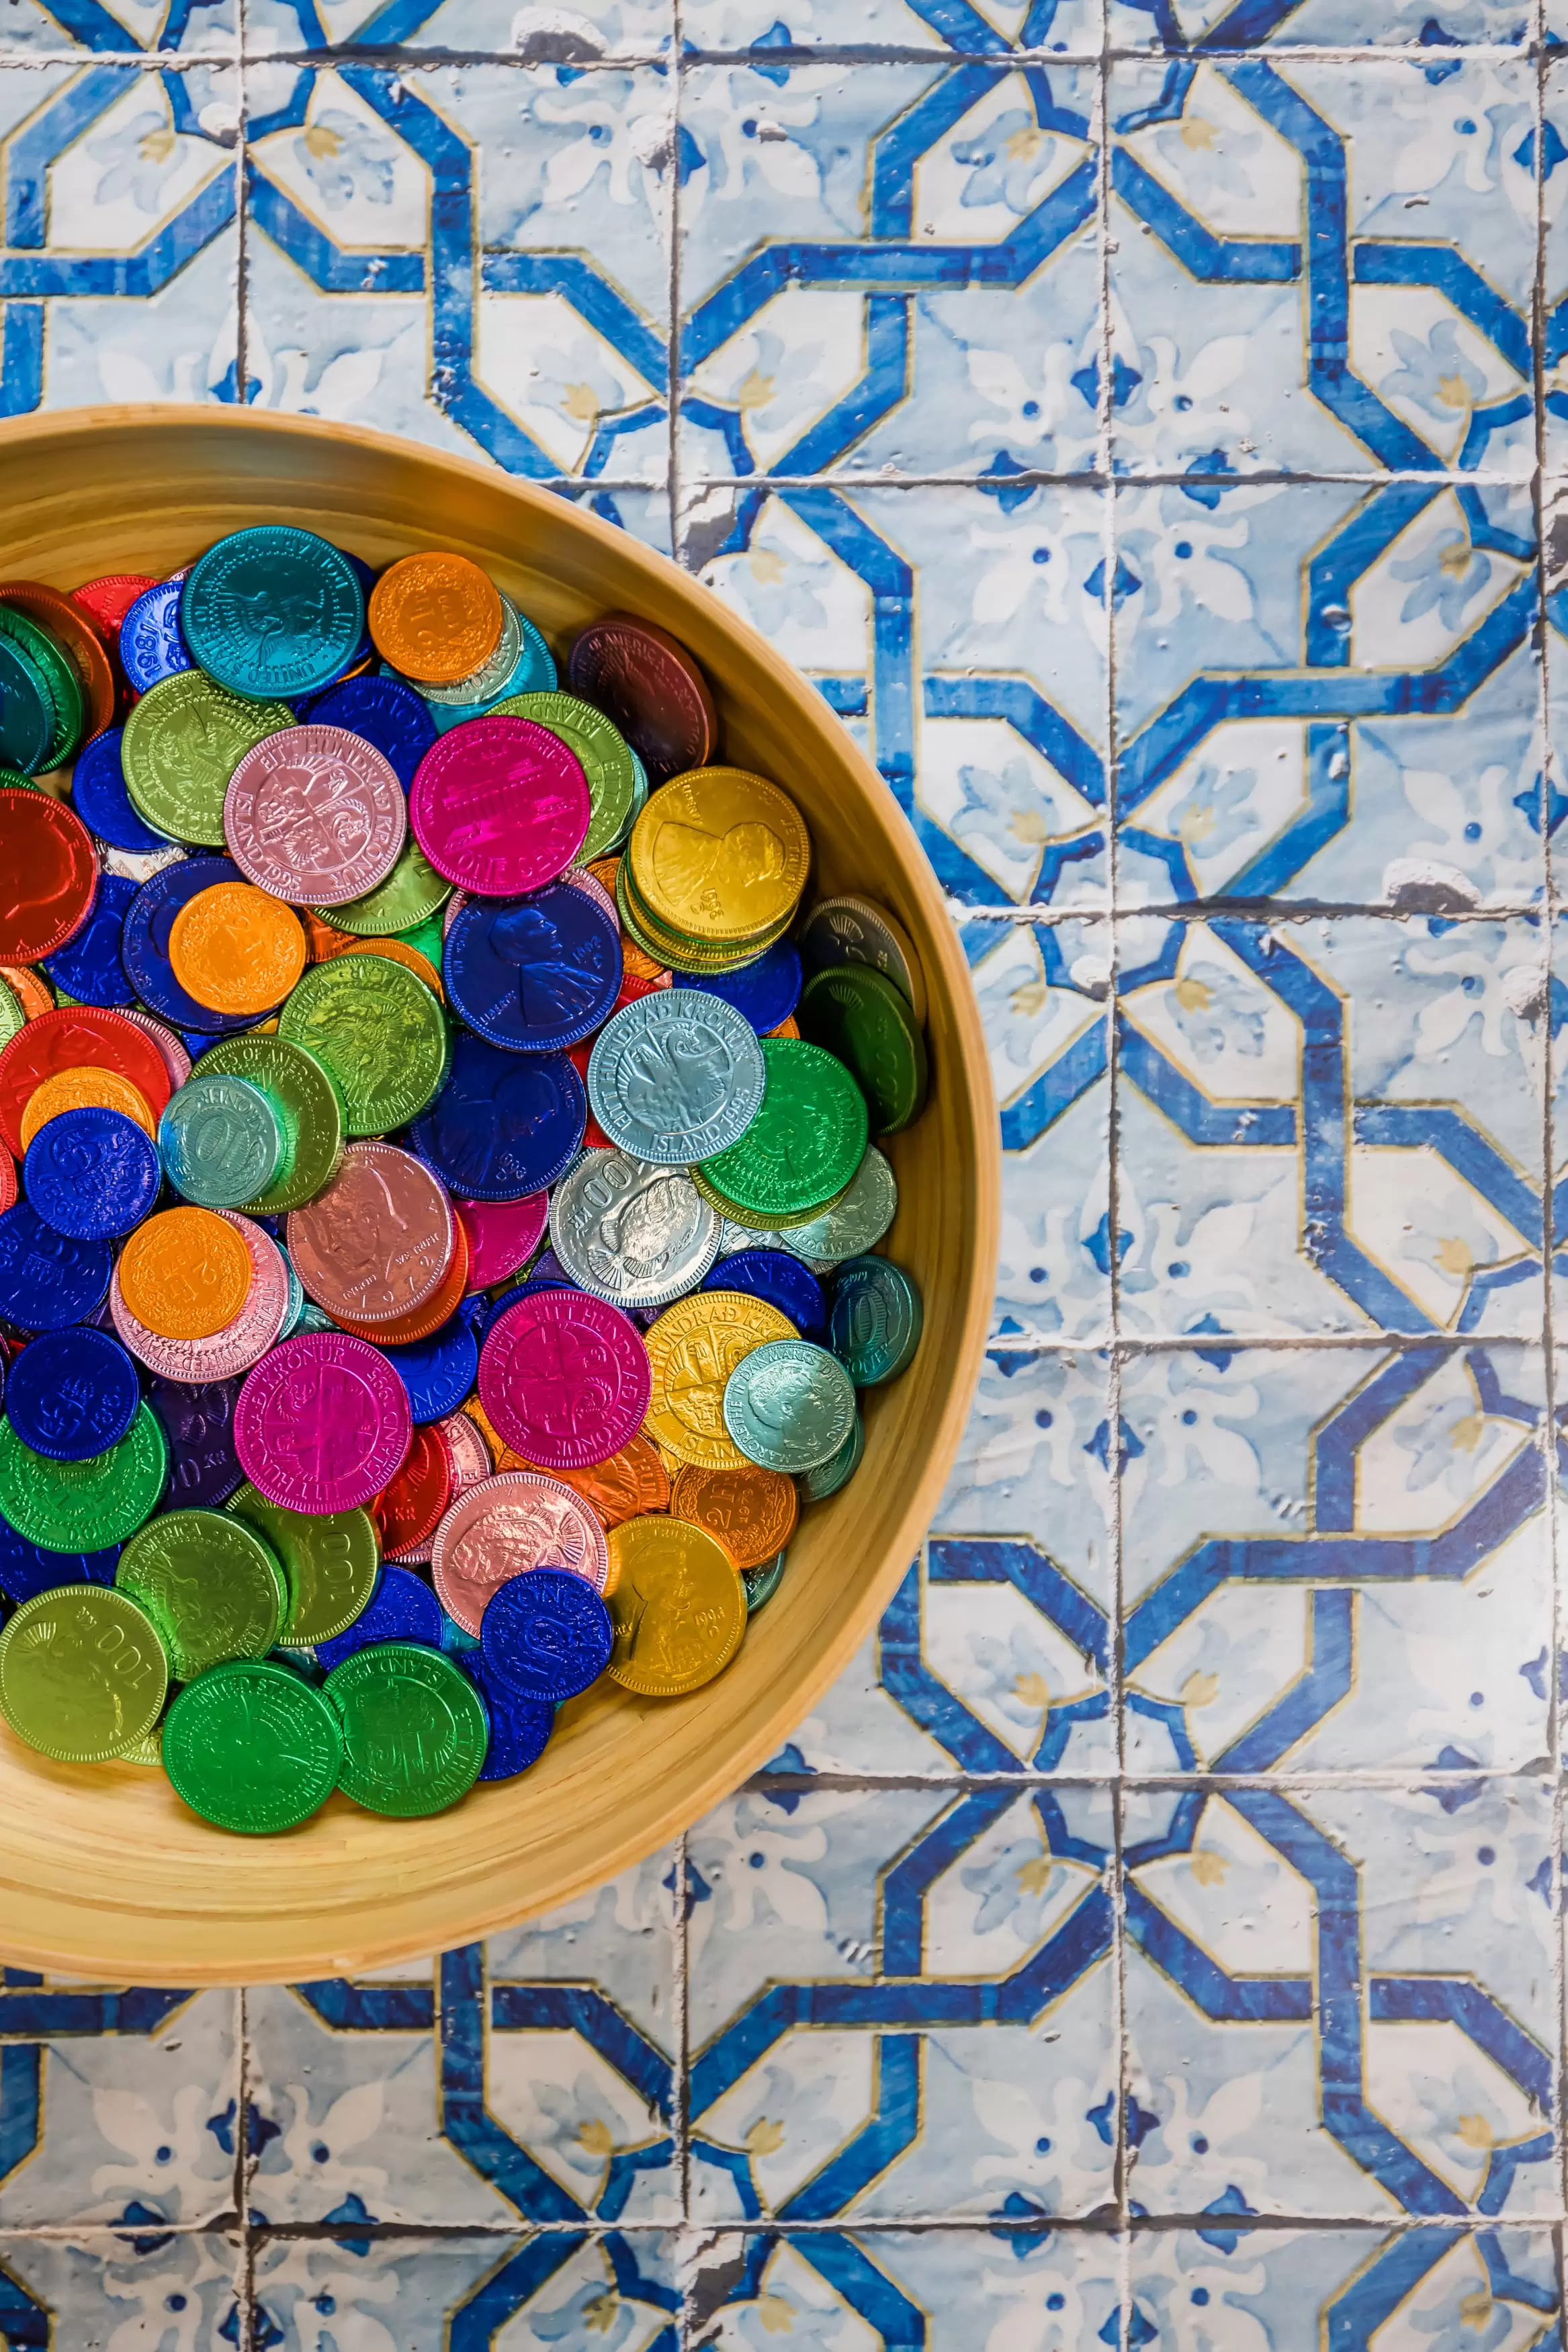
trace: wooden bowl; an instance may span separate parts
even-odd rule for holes
[[[453,1812],[400,1823],[364,1813],[340,1795],[298,1832],[254,1841],[214,1830],[183,1808],[161,1774],[138,1768],[56,1766],[0,1732],[0,1950],[16,1964],[111,1979],[190,1985],[346,1975],[498,1930],[604,1881],[685,1829],[773,1754],[847,1663],[914,1558],[959,1443],[988,1329],[998,1224],[998,1129],[977,1009],[939,889],[894,797],[813,688],[706,588],[633,540],[560,499],[502,474],[364,431],[235,408],[130,407],[41,415],[0,427],[0,513],[5,517],[4,572],[66,588],[117,570],[167,575],[223,533],[264,520],[309,526],[378,565],[415,548],[451,547],[476,559],[560,647],[591,615],[617,607],[654,618],[687,645],[707,675],[721,717],[723,758],[778,780],[800,803],[814,836],[817,895],[858,887],[892,908],[915,940],[928,982],[932,1098],[919,1123],[890,1142],[901,1203],[887,1247],[918,1278],[926,1314],[918,1358],[901,1381],[866,1396],[864,1465],[836,1499],[806,1514],[780,1592],[725,1675],[684,1700],[643,1702],[606,1684],[564,1708],[542,1761],[519,1780],[477,1789]]]

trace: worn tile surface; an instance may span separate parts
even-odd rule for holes
[[[85,2352],[422,2352],[438,2347],[930,2352],[1470,2352],[1560,2345],[1563,2023],[1561,1489],[1568,1097],[1568,12],[1555,0],[5,0],[0,14],[0,408],[208,397],[375,424],[548,482],[684,562],[810,675],[902,799],[949,898],[983,1010],[1006,1160],[993,1341],[949,1490],[873,1638],[759,1777],[674,1848],[547,1922],[365,1979],[221,1995],[5,1978],[0,1985],[0,2340]]]

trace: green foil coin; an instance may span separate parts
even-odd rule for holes
[[[26,1015],[18,1000],[7,983],[0,981],[0,1046],[4,1045],[25,1026]],[[0,772],[0,788],[8,781]]]
[[[43,689],[49,726],[49,738],[41,759],[33,761],[16,761],[20,767],[53,771],[72,758],[81,740],[86,722],[86,706],[80,676],[68,656],[46,629],[14,606],[0,604],[0,635],[28,666]]]
[[[162,1424],[143,1401],[125,1438],[101,1454],[76,1461],[52,1461],[34,1452],[18,1438],[8,1421],[0,1422],[0,1513],[25,1539],[44,1549],[80,1554],[126,1540],[151,1515],[163,1492],[168,1468],[168,1449]]]
[[[743,1139],[701,1163],[701,1170],[737,1223],[811,1217],[846,1190],[862,1162],[869,1134],[865,1099],[847,1069],[833,1055],[806,1041],[765,1036],[760,1041],[768,1074],[762,1103]]]
[[[862,1256],[850,1260],[840,1267],[830,1318],[829,1344],[859,1389],[894,1379],[907,1368],[918,1347],[923,1320],[923,1305],[918,1288],[904,1269],[884,1257]]]
[[[33,772],[46,767],[56,732],[57,714],[47,677],[21,643],[0,632],[0,757],[22,774],[30,787],[33,783]]]
[[[266,1093],[280,1118],[286,1148],[281,1172],[267,1192],[239,1205],[255,1215],[276,1215],[306,1205],[333,1175],[342,1156],[344,1129],[341,1101],[328,1072],[312,1055],[275,1034],[264,1034],[253,1031],[225,1038],[202,1055],[193,1076],[219,1073],[243,1078]]]
[[[115,1588],[126,1591],[144,1608],[159,1631],[176,1679],[186,1683],[213,1667],[234,1660],[262,1658],[277,1641],[288,1601],[283,1572],[268,1543],[248,1524],[212,1510],[192,1508],[171,1511],[147,1523],[125,1546],[116,1570]]]
[[[391,872],[376,887],[358,898],[316,911],[319,919],[340,930],[360,937],[384,939],[402,934],[434,915],[451,896],[453,885],[432,867],[416,842],[409,838]],[[430,961],[440,970],[439,950]]]
[[[612,849],[629,826],[636,801],[637,766],[630,747],[607,716],[576,696],[558,691],[541,691],[508,696],[493,706],[491,714],[515,715],[545,726],[566,742],[583,766],[591,800],[589,831],[574,863],[580,866]]]
[[[165,1173],[184,1200],[206,1207],[236,1209],[267,1192],[277,1180],[285,1158],[285,1137],[279,1115],[265,1091],[247,1080],[213,1070],[194,1075],[174,1092],[158,1124],[158,1148]]]
[[[121,743],[121,766],[130,799],[140,814],[157,830],[189,845],[225,847],[223,812],[227,785],[241,757],[268,736],[295,724],[293,712],[285,702],[255,702],[228,692],[198,668],[160,679],[142,695],[127,716]]]
[[[57,1760],[79,1763],[102,1762],[131,1751],[153,1731],[168,1688],[168,1664],[152,1619],[128,1595],[98,1584],[77,1584],[42,1592],[19,1607],[0,1636],[0,1716],[26,1744]]]
[[[275,1504],[247,1483],[227,1502],[226,1510],[259,1529],[279,1559],[287,1582],[288,1607],[277,1640],[283,1645],[307,1648],[346,1631],[361,1614],[375,1591],[380,1567],[380,1549],[373,1520],[362,1508],[312,1516]]]
[[[387,1643],[361,1649],[330,1672],[323,1689],[341,1722],[345,1754],[340,1783],[347,1795],[369,1811],[397,1819],[434,1814],[458,1801],[475,1783],[485,1759],[490,1733],[486,1710],[469,1677],[441,1653],[411,1643]]]
[[[851,1436],[857,1414],[855,1390],[848,1372],[834,1355],[801,1339],[766,1342],[744,1357],[727,1381],[723,1400],[724,1422],[730,1437],[747,1458],[764,1467],[790,1474],[807,1473],[827,1462]]]
[[[380,1136],[408,1124],[425,1108],[442,1087],[447,1066],[447,1029],[441,1006],[423,982],[403,965],[385,957],[348,952],[308,969],[282,1008],[278,1035],[308,1051],[328,1072],[342,1102],[345,1131],[351,1137]]]
[[[193,659],[214,679],[238,695],[255,698],[297,697],[319,691],[334,681],[356,655],[365,626],[365,595],[348,556],[316,533],[294,526],[273,524],[241,529],[216,541],[193,565],[182,591],[179,621]]]
[[[863,1422],[857,1412],[853,1428],[841,1448],[824,1463],[801,1475],[800,1486],[806,1499],[811,1502],[824,1501],[839,1491],[854,1475],[861,1464],[864,1450]]]
[[[336,1787],[342,1753],[338,1718],[319,1693],[291,1671],[271,1662],[244,1662],[218,1666],[186,1685],[174,1699],[162,1727],[162,1761],[170,1781],[188,1807],[218,1827],[248,1834],[275,1833],[293,1828],[317,1811]]]
[[[891,1134],[911,1124],[924,1107],[927,1084],[927,1059],[923,1034],[905,998],[891,981],[867,965],[848,963],[817,972],[807,982],[795,1016],[803,1037],[832,1053],[848,1068],[866,1099],[873,1133]]]
[[[740,1570],[741,1580],[745,1591],[748,1618],[758,1612],[776,1593],[782,1580],[787,1563],[787,1550],[780,1550],[774,1558],[757,1568]]]

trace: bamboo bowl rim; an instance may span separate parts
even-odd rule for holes
[[[805,813],[826,877],[809,895],[853,887],[894,908],[915,938],[927,982],[933,1094],[920,1122],[889,1142],[902,1199],[888,1246],[920,1274],[926,1311],[921,1350],[902,1381],[865,1395],[866,1457],[855,1480],[802,1520],[783,1586],[727,1674],[681,1701],[641,1701],[601,1685],[565,1708],[541,1763],[516,1780],[479,1786],[458,1808],[424,1821],[393,1822],[362,1812],[340,1795],[301,1830],[271,1840],[228,1837],[185,1811],[161,1774],[127,1766],[53,1765],[0,1729],[0,1952],[18,1965],[110,1980],[206,1985],[354,1975],[517,1925],[609,1881],[690,1826],[773,1755],[850,1661],[910,1566],[957,1451],[988,1333],[999,1225],[999,1137],[986,1048],[965,956],[936,879],[895,798],[818,691],[698,579],[561,495],[472,461],[364,428],[241,408],[145,406],[55,411],[0,425],[0,509],[6,517],[5,572],[66,586],[115,568],[168,571],[243,520],[298,520],[381,561],[414,547],[448,546],[484,562],[558,644],[594,611],[624,608],[658,621],[690,648],[709,679],[722,719],[719,756],[777,776]]]

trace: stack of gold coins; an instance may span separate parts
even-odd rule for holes
[[[635,823],[616,876],[616,901],[622,926],[658,965],[709,976],[749,963],[789,929],[808,877],[810,852],[810,834],[792,802],[772,782],[737,768],[708,767],[677,776],[653,796]]]

